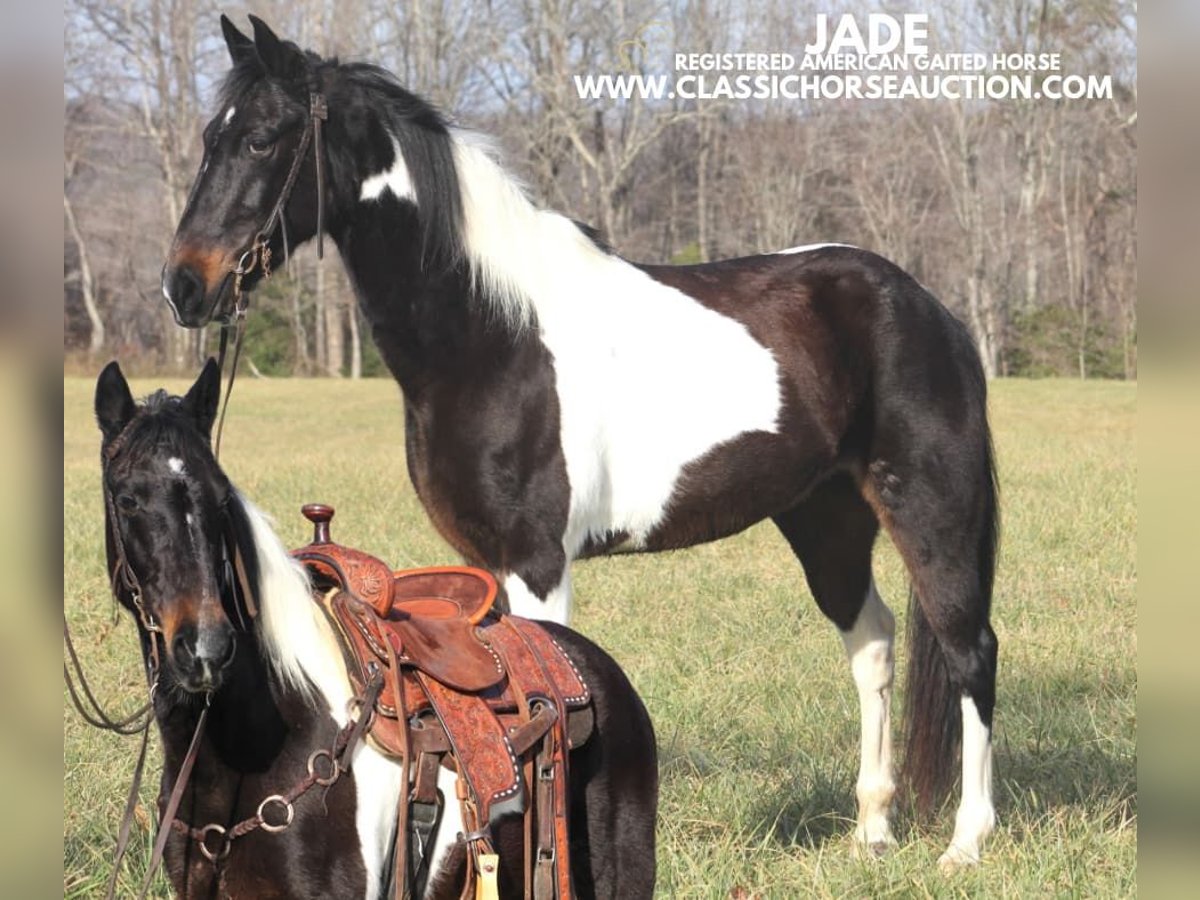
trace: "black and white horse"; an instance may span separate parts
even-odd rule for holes
[[[139,407],[115,362],[98,379],[95,406],[104,444],[108,558],[121,602],[134,614],[147,664],[157,659],[154,711],[165,751],[160,797],[171,794],[206,702],[209,716],[177,816],[193,830],[213,823],[231,831],[258,811],[273,824],[292,823],[278,834],[260,826],[230,841],[218,830],[204,837],[216,864],[205,856],[196,835],[170,834],[163,863],[180,897],[377,898],[386,892],[402,774],[399,766],[362,740],[353,753],[350,770],[326,790],[319,785],[294,799],[292,815],[276,797],[303,780],[313,751],[329,750],[347,724],[351,687],[334,630],[312,598],[308,577],[281,544],[260,511],[233,487],[208,448],[219,392],[220,373],[211,361],[183,399],[160,391]],[[580,897],[649,897],[653,887],[657,772],[654,733],[640,700],[617,665],[596,646],[564,627],[547,625],[581,671],[596,703],[594,736],[570,756],[570,804],[573,883]],[[455,837],[462,826],[452,780],[444,770],[438,784],[446,801],[433,849],[427,897],[459,897],[465,875],[464,847]],[[524,833],[521,816],[507,816],[492,826],[501,860],[501,890],[520,893]],[[244,579],[224,563],[238,558]],[[258,608],[248,627],[240,612]],[[328,759],[317,766],[318,774],[328,778]]]
[[[221,19],[233,65],[206,133],[203,162],[164,269],[162,290],[179,323],[192,328],[229,314],[236,270],[260,237],[277,259],[321,231],[336,242],[382,356],[404,392],[408,467],[416,490],[438,530],[469,562],[491,568],[503,582],[515,613],[565,622],[570,611],[570,561],[587,555],[684,547],[732,534],[768,517],[775,522],[799,558],[819,606],[840,630],[861,698],[863,727],[857,839],[878,852],[893,842],[888,816],[894,791],[890,729],[894,620],[872,581],[871,552],[881,524],[904,558],[913,586],[907,773],[922,804],[929,805],[953,782],[955,753],[962,748],[962,799],[944,864],[973,863],[994,823],[990,758],[998,642],[989,623],[998,511],[982,369],[969,333],[924,287],[887,260],[855,247],[825,244],[694,266],[671,267],[630,263],[567,217],[535,207],[485,138],[456,127],[379,67],[325,60],[281,40],[257,19],[252,40]],[[324,156],[309,141],[318,123],[324,132]],[[240,282],[252,288],[261,266]]]

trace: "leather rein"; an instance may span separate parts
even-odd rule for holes
[[[231,271],[234,278],[234,302],[221,327],[217,366],[223,373],[230,331],[235,332],[233,358],[219,417],[214,442],[214,455],[218,460],[226,411],[236,375],[242,347],[249,299],[248,292],[243,289],[243,278],[260,269],[264,278],[269,278],[272,272],[270,242],[277,228],[282,231],[285,262],[291,257],[284,212],[307,154],[308,144],[313,143],[317,186],[317,226],[316,235],[318,260],[323,260],[323,247],[325,191],[325,173],[322,125],[328,118],[328,106],[325,95],[315,90],[309,93],[309,113],[282,189],[265,222]]]

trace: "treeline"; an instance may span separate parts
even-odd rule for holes
[[[1136,252],[1136,13],[1133,1],[973,0],[928,4],[932,50],[1056,52],[1074,74],[1112,75],[1113,97],[1103,100],[836,102],[776,101],[584,101],[576,93],[572,76],[671,72],[673,52],[798,51],[809,38],[818,4],[721,0],[610,3],[599,0],[411,0],[296,0],[252,5],[281,34],[326,55],[377,61],[467,125],[499,135],[510,163],[538,201],[596,225],[625,257],[648,262],[695,262],[824,241],[844,241],[881,252],[914,274],[969,324],[990,374],[1134,378],[1137,370]],[[218,6],[208,0],[68,0],[66,39],[64,337],[69,356],[117,355],[141,368],[188,371],[213,338],[175,327],[158,290],[159,269],[200,157],[200,132],[227,60],[219,33]],[[335,255],[320,265],[304,251],[254,296],[246,355],[261,374],[371,375],[382,371]]]

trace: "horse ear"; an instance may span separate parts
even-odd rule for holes
[[[220,398],[220,370],[215,360],[210,356],[199,377],[183,399],[182,408],[193,417],[199,430],[207,437],[211,435],[212,426],[215,420]]]
[[[249,15],[253,27],[255,48],[268,74],[287,81],[302,79],[307,75],[308,63],[303,53],[295,44],[281,40],[258,16]]]
[[[235,66],[256,53],[254,42],[249,37],[242,33],[226,15],[222,14],[220,18],[221,26],[224,37],[232,61]]]
[[[137,408],[126,380],[117,362],[114,360],[105,367],[98,379],[95,397],[95,415],[106,443],[114,439],[136,415]]]

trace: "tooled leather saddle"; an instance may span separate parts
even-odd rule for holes
[[[409,785],[399,804],[392,878],[395,897],[421,896],[428,874],[428,846],[440,819],[441,801],[436,785],[439,767],[457,772],[456,792],[463,818],[468,870],[463,896],[495,897],[498,862],[489,829],[503,814],[522,814],[525,828],[525,896],[540,900],[571,898],[567,811],[568,751],[586,742],[594,724],[589,688],[567,654],[540,624],[492,609],[498,586],[489,572],[465,566],[394,571],[376,557],[332,542],[329,530],[333,507],[309,503],[301,511],[314,525],[313,541],[292,553],[308,570],[317,600],[337,629],[358,705],[351,713],[364,723],[366,740],[409,772]]]

